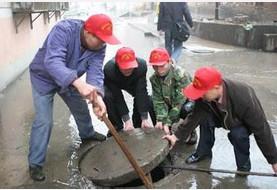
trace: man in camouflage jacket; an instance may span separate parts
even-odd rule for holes
[[[182,109],[185,109],[187,101],[182,94],[181,90],[191,82],[191,78],[189,74],[176,67],[174,67],[168,53],[166,49],[162,48],[155,48],[151,53],[149,62],[154,67],[155,73],[151,76],[150,80],[152,87],[152,95],[155,113],[157,122],[155,127],[163,129],[169,135],[172,124],[178,122],[180,119],[180,113]],[[186,141],[187,144],[195,144],[197,140],[197,136],[194,130]]]

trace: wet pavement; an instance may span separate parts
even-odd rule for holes
[[[47,176],[46,181],[41,183],[34,182],[29,178],[27,158],[28,152],[28,144],[32,121],[34,114],[28,71],[25,71],[19,78],[0,94],[0,158],[1,162],[0,171],[0,188],[70,188],[97,188],[94,184],[85,177],[81,175],[77,164],[80,142],[75,123],[67,108],[60,98],[56,95],[54,106],[54,123],[44,170]],[[213,65],[220,69],[226,77],[246,82],[253,86],[260,100],[273,131],[275,140],[277,140],[277,82],[277,53],[267,53],[221,44],[200,39],[192,36],[184,45],[185,47],[178,65],[186,69],[192,74],[196,68],[205,65]],[[198,172],[173,170],[175,174],[171,174],[154,185],[159,188],[277,188],[276,178],[255,176],[237,177],[233,174],[214,173],[210,174]],[[117,36],[122,41],[124,46],[132,47],[136,51],[137,55],[148,60],[149,53],[154,47],[163,46],[163,40],[157,37],[145,36],[145,30],[154,30],[149,22],[149,17],[141,18],[121,18],[116,21],[115,27]],[[228,140],[226,131],[222,129],[216,129],[216,141],[213,150],[213,161],[204,161],[192,166],[196,167],[235,170],[236,168],[234,155],[232,146]],[[252,165],[252,171],[263,172],[272,172],[271,166],[266,161],[258,147],[252,135],[250,138],[251,144],[250,156]],[[186,157],[194,150],[195,146],[188,146],[181,143],[176,146],[171,153],[174,159],[174,164],[183,165]],[[96,131],[107,134],[107,128],[92,115]],[[110,59],[120,46],[108,46],[106,60]],[[132,106],[132,98],[126,94],[130,111]],[[149,66],[148,78],[154,71]],[[151,93],[150,82],[148,88]]]

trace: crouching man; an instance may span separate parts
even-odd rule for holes
[[[168,134],[169,134],[171,130],[172,124],[178,122],[186,112],[185,110],[187,103],[186,98],[182,94],[181,89],[190,84],[191,80],[191,76],[187,73],[174,65],[166,49],[162,48],[156,48],[151,52],[149,61],[155,71],[150,80],[152,87],[152,96],[153,100],[154,108],[156,115],[157,122],[155,127],[162,129]],[[197,135],[194,129],[186,140],[186,144],[195,144],[197,141]]]
[[[163,137],[169,140],[172,147],[180,137],[180,134],[187,136],[194,130],[197,125],[202,122],[203,124],[204,117],[207,124],[200,126],[200,140],[196,152],[187,158],[186,162],[190,164],[211,157],[215,138],[214,135],[214,131],[215,127],[222,127],[230,131],[228,134],[228,138],[233,146],[236,160],[237,170],[242,171],[250,171],[251,165],[249,155],[249,135],[253,133],[256,141],[259,147],[269,164],[271,164],[274,172],[277,174],[277,150],[273,135],[260,102],[257,97],[252,87],[248,86],[247,84],[227,79],[223,79],[221,74],[217,69],[210,67],[202,67],[196,71],[193,81],[190,85],[183,89],[183,94],[190,99],[195,101],[195,105],[193,110],[185,119],[186,124],[181,127],[172,135],[167,135]]]
[[[117,131],[123,130],[126,131],[132,130],[135,128],[145,128],[152,127],[151,123],[148,122],[148,112],[150,115],[154,124],[155,124],[155,116],[151,100],[147,92],[147,83],[146,81],[147,65],[145,60],[138,57],[136,57],[134,50],[128,47],[121,47],[116,53],[115,57],[106,63],[104,69],[104,75],[105,77],[104,82],[105,92],[104,101],[107,107],[108,116],[112,123],[115,127]],[[125,99],[123,95],[123,90],[130,94],[134,99],[132,119],[130,117],[128,108]],[[107,136],[111,136],[109,131]]]

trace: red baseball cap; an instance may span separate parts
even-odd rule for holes
[[[130,48],[126,47],[121,47],[117,52],[115,58],[116,63],[120,69],[124,69],[137,68],[138,66],[138,64],[136,60],[135,52]]]
[[[211,89],[216,85],[218,85],[222,83],[222,76],[220,72],[216,69],[212,67],[202,67],[197,70],[196,70],[193,81],[192,83],[183,89],[183,95],[190,99],[195,100],[201,98],[205,93]]]
[[[109,44],[119,44],[120,42],[113,34],[113,27],[111,19],[107,15],[101,14],[91,15],[85,22],[84,25],[84,29],[88,31],[89,33],[93,34],[99,38],[103,41]]]
[[[164,48],[157,48],[151,51],[149,61],[150,65],[155,66],[161,66],[167,63],[168,63],[168,62],[170,58],[168,51]]]

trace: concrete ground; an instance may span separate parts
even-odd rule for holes
[[[54,107],[54,125],[47,155],[47,160],[44,167],[47,177],[46,181],[41,183],[34,182],[29,178],[27,157],[28,153],[28,144],[32,121],[34,116],[29,76],[27,69],[23,74],[0,94],[0,158],[1,162],[0,171],[0,188],[70,188],[95,188],[94,184],[81,175],[76,165],[80,143],[77,133],[76,126],[67,108],[60,98],[56,96]],[[266,53],[207,41],[192,36],[184,45],[182,56],[178,64],[192,74],[196,68],[206,65],[212,65],[220,69],[226,77],[248,83],[254,87],[261,102],[273,132],[275,140],[277,140],[277,108],[276,104],[277,98],[277,67],[276,63],[277,55],[273,53]],[[277,188],[276,178],[270,177],[249,176],[243,178],[228,174],[214,173],[210,174],[190,171],[181,171],[166,177],[155,185],[160,188]],[[147,16],[141,18],[122,18],[117,20],[115,27],[118,38],[122,41],[123,45],[131,47],[136,51],[137,55],[148,60],[150,50],[158,46],[163,47],[163,39],[146,35],[144,33],[154,31],[154,27]],[[216,129],[216,141],[213,151],[213,158],[210,162],[204,161],[194,166],[200,167],[232,170],[236,170],[233,148],[227,138],[227,131],[220,129]],[[250,138],[251,142],[251,153],[252,171],[263,172],[272,172],[271,166],[266,161],[258,147],[252,135]],[[172,152],[176,165],[184,165],[184,160],[196,147],[178,144]],[[96,130],[106,134],[107,128],[92,115]],[[112,57],[119,46],[108,46],[106,60]],[[132,99],[127,95],[128,107],[132,108]],[[154,71],[149,66],[148,78]],[[149,83],[148,88],[151,94],[151,87]]]

